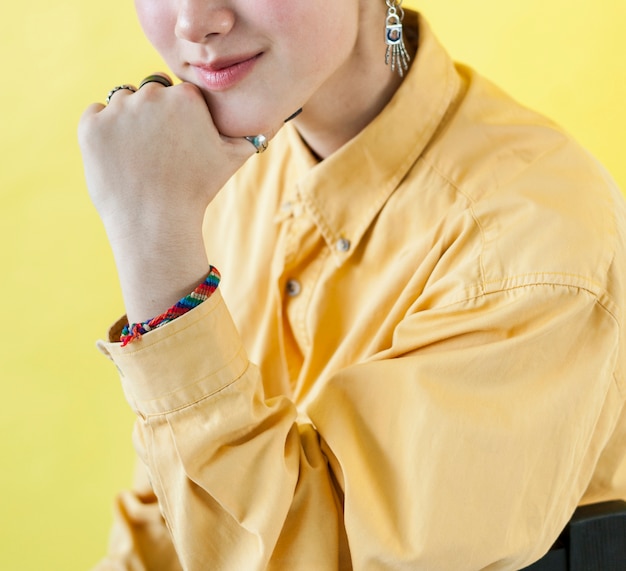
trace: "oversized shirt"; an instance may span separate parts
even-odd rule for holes
[[[249,160],[209,207],[204,228],[209,259],[224,276],[217,292],[197,308],[123,348],[115,340],[99,345],[117,365],[128,401],[137,414],[134,442],[156,496],[147,487],[120,495],[110,557],[100,569],[285,570],[331,571],[335,569],[451,571],[518,570],[546,552],[579,503],[626,497],[625,328],[626,258],[626,211],[620,192],[595,160],[548,120],[520,106],[469,68],[453,63],[420,17],[408,13],[405,25],[419,27],[419,50],[407,77],[387,107],[357,137],[319,163],[289,124],[274,138],[268,151]]]

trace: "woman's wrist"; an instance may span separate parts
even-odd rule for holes
[[[143,322],[134,323],[130,322],[123,328],[120,338],[120,342],[125,346],[134,340],[139,338],[144,334],[164,325],[183,315],[203,302],[210,297],[218,286],[220,279],[220,275],[217,269],[211,266],[207,276],[193,291],[179,300],[165,312]]]
[[[119,241],[111,241],[127,316],[130,322],[143,322],[163,312],[195,288],[200,281],[206,276],[210,269],[200,228],[197,233],[187,235],[150,237],[135,236]]]

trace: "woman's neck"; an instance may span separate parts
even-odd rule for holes
[[[363,9],[362,20],[359,36],[351,56],[341,68],[325,83],[305,106],[302,112],[293,122],[301,136],[313,153],[321,159],[328,157],[363,130],[384,108],[400,85],[402,79],[397,72],[392,72],[389,66],[385,64],[385,44],[384,39],[385,3],[379,0],[379,4],[367,3],[372,9]],[[406,45],[409,55],[414,58],[415,46]]]

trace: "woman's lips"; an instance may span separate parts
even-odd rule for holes
[[[236,59],[224,60],[217,60],[208,64],[197,63],[191,65],[202,85],[211,91],[224,91],[234,86],[246,77],[252,70],[262,53],[251,56],[244,56]]]

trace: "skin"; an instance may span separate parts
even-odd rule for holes
[[[123,89],[115,93],[107,107],[97,102],[89,106],[79,122],[79,138],[89,193],[105,227],[115,258],[129,322],[143,321],[161,313],[193,289],[209,271],[202,238],[203,212],[228,179],[254,154],[254,147],[242,136],[264,132],[270,139],[297,108],[305,109],[293,122],[312,152],[323,160],[360,132],[382,109],[402,80],[384,64],[384,38],[385,3],[381,0],[293,0],[287,6],[279,0],[136,0],[136,8],[145,34],[182,83],[167,88],[152,82],[135,93]],[[244,59],[254,56],[254,63],[240,80],[225,88],[211,89],[202,81],[193,65]]]

